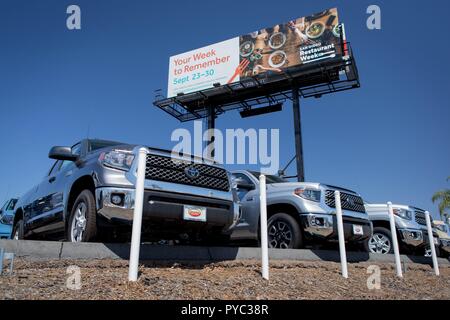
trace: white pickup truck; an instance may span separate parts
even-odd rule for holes
[[[413,206],[397,204],[393,204],[393,211],[395,216],[395,220],[400,249],[400,253],[424,255],[429,247],[428,235],[425,217],[425,211]],[[365,207],[370,219],[373,224],[373,234],[368,243],[368,248],[370,252],[384,254],[393,253],[392,236],[390,229],[389,213],[387,204],[375,204],[365,203]],[[433,234],[435,241],[435,246],[438,246],[438,238],[434,230]]]
[[[341,195],[345,240],[356,247],[365,248],[368,240],[372,234],[372,225],[365,210],[363,199],[358,194],[351,190],[319,183],[305,182],[290,182],[277,176],[266,175],[268,215],[268,238],[270,247],[283,249],[292,248],[300,248],[308,244],[317,245],[322,243],[337,242],[337,225],[334,192],[339,189]],[[259,192],[259,172],[243,170],[232,171],[233,180],[242,206],[242,217],[232,233],[232,240],[258,240],[260,227],[259,219],[260,215]]]

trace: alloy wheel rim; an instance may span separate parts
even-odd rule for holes
[[[74,242],[82,242],[83,236],[86,228],[87,220],[86,218],[87,208],[86,204],[82,201],[77,207],[75,211],[74,218],[72,219],[71,228],[71,241]]]
[[[275,220],[269,225],[268,232],[268,240],[270,248],[276,248],[285,249],[289,248],[293,238],[293,234],[292,230],[288,224],[283,221],[279,220]]]
[[[386,254],[390,252],[391,248],[391,242],[389,238],[385,235],[380,233],[376,233],[370,238],[369,243],[369,248],[372,253]]]

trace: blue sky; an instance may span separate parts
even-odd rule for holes
[[[230,1],[224,2],[202,1],[121,1],[49,0],[43,1],[1,0],[0,6],[0,145],[2,156],[0,169],[0,200],[22,194],[41,180],[51,164],[46,154],[52,145],[70,145],[87,136],[89,127],[90,136],[168,148],[174,147],[169,138],[173,130],[180,127],[192,129],[193,123],[180,123],[152,105],[155,89],[166,89],[168,60],[169,56],[336,6],[356,56],[362,84],[360,89],[302,101],[302,114],[306,179],[338,185],[357,190],[370,202],[395,202],[415,205],[437,213],[437,206],[431,203],[432,192],[449,186],[444,179],[450,175],[449,124],[450,54],[448,15],[450,5],[448,1],[300,1],[273,2]],[[217,120],[217,128],[280,128],[281,163],[286,163],[294,154],[292,111],[290,104],[286,104],[283,112],[242,120],[237,112],[226,113]],[[66,27],[66,7],[71,4],[80,5],[82,13],[82,31],[69,31]],[[366,8],[371,4],[380,5],[382,12],[382,29],[373,31],[366,29]]]

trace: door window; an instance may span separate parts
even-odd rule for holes
[[[58,159],[53,165],[50,170],[48,176],[52,176],[58,171],[59,167],[61,164],[61,163]]]
[[[18,201],[14,199],[10,201],[8,206],[6,210],[9,211],[15,210],[14,209],[17,202]]]
[[[68,160],[64,161],[63,160],[61,167],[60,165],[59,171],[62,172],[64,171],[74,163],[71,161],[66,161]],[[72,154],[74,154],[80,156],[81,154],[81,145],[80,143],[75,145],[72,148]]]

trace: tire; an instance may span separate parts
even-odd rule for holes
[[[431,257],[432,256],[431,252],[431,248],[428,244],[424,249],[423,256],[427,257]],[[442,256],[441,255],[441,251],[439,247],[435,245],[435,250],[437,258],[438,257],[444,257]]]
[[[95,201],[93,194],[90,190],[85,190],[80,193],[75,202],[73,206],[69,220],[67,226],[67,235],[68,241],[73,242],[89,242],[94,240],[97,234],[96,212]]]
[[[297,221],[291,216],[285,213],[278,213],[271,216],[268,220],[268,243],[270,248],[289,249],[295,249],[303,247],[303,238],[301,230],[299,225]]]
[[[437,257],[444,257],[441,252],[440,248],[437,246],[435,246],[436,254]]]
[[[11,236],[13,240],[23,240],[24,238],[24,224],[23,219],[21,219],[17,221],[13,228],[13,230]]]
[[[386,254],[391,254],[394,252],[393,248],[391,231],[383,227],[373,227],[373,234],[371,238],[365,243],[367,252],[373,253]]]

